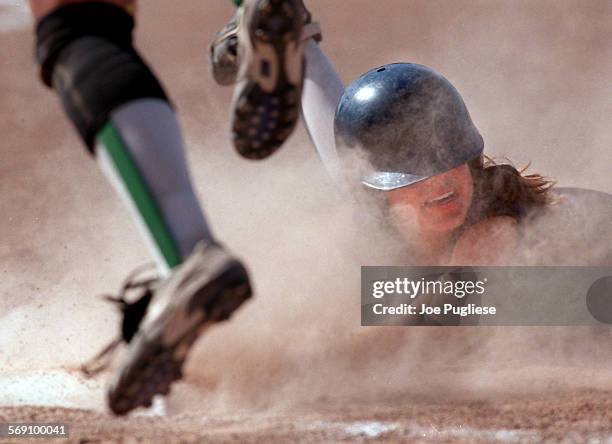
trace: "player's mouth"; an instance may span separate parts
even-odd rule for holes
[[[423,205],[428,208],[437,207],[445,205],[451,202],[457,198],[457,192],[454,190],[448,192],[426,201],[425,201]]]

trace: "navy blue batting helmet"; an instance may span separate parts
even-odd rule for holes
[[[346,88],[337,106],[334,123],[336,143],[341,156],[346,149],[360,148],[365,152],[370,169],[361,176],[362,183],[368,187],[380,190],[391,190],[409,185],[454,168],[482,154],[484,145],[483,139],[472,121],[461,96],[448,80],[433,70],[422,65],[407,63],[395,63],[376,68],[364,74]]]

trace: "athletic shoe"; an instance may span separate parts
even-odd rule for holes
[[[235,84],[237,81],[240,64],[238,58],[238,25],[240,10],[237,11],[228,22],[216,35],[209,48],[209,60],[213,77],[217,84],[225,86]],[[318,22],[313,22],[309,11],[304,7],[305,14],[301,37],[302,42],[312,38],[319,43],[322,39],[321,30]]]
[[[149,280],[144,283],[129,283],[124,286],[124,291],[141,286],[146,288],[143,297],[133,303],[128,303],[122,298],[114,299],[123,305],[124,317],[122,328],[123,340],[129,342],[127,352],[110,385],[108,392],[108,405],[114,414],[123,415],[140,406],[149,407],[155,395],[168,395],[171,383],[182,378],[182,367],[192,346],[201,333],[212,324],[225,320],[252,294],[247,273],[244,267],[219,246],[200,243],[193,253],[164,280]],[[111,343],[96,359],[108,353],[116,344]],[[99,371],[99,367],[93,370],[84,368],[90,374]]]
[[[302,0],[247,0],[239,10],[238,27],[238,59],[240,63],[238,74],[239,83],[234,94],[232,123],[231,123],[233,142],[238,152],[244,157],[250,159],[263,159],[275,152],[287,139],[291,134],[299,117],[299,105],[302,91],[304,68],[303,44],[301,34],[304,23],[305,11]]]

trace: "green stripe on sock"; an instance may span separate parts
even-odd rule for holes
[[[159,248],[169,267],[173,268],[181,263],[181,257],[178,248],[159,208],[142,177],[136,165],[125,147],[120,135],[111,123],[107,123],[97,136],[100,141],[105,145],[114,165],[122,179],[125,185],[155,242]]]

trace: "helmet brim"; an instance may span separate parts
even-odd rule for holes
[[[422,176],[405,173],[377,171],[362,177],[361,182],[365,186],[376,190],[389,191],[405,187],[427,179],[427,176]]]

